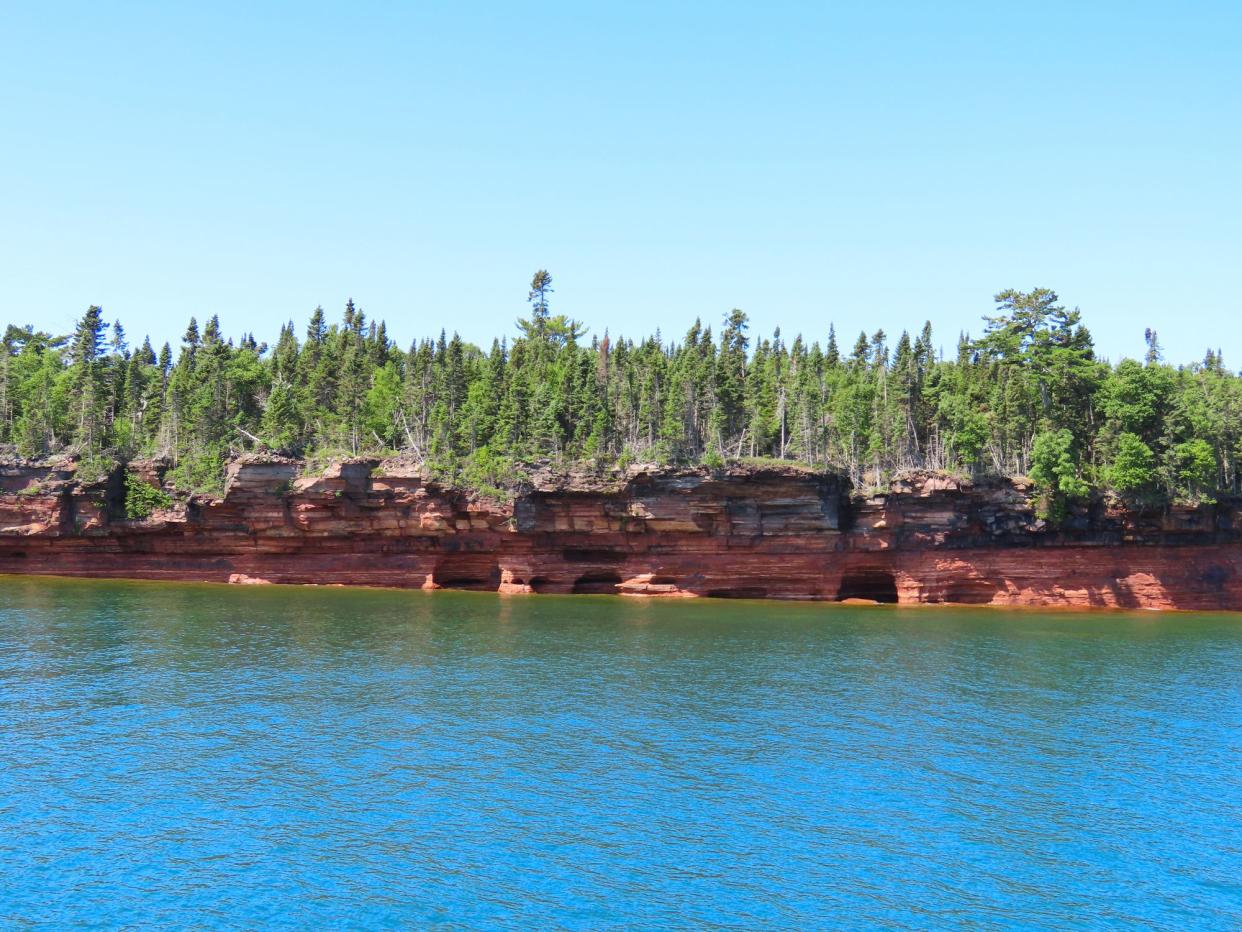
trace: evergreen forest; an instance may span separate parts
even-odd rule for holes
[[[541,269],[530,284],[527,306],[512,336],[478,347],[445,332],[402,349],[351,300],[335,322],[318,307],[301,330],[290,321],[269,345],[248,333],[227,338],[217,318],[190,321],[178,346],[131,343],[122,325],[92,305],[66,336],[10,324],[0,354],[0,445],[25,458],[70,453],[91,464],[161,455],[172,463],[168,479],[182,490],[219,491],[228,459],[242,452],[267,451],[319,460],[345,456],[408,454],[439,476],[484,490],[503,488],[532,464],[708,463],[761,458],[843,470],[860,486],[873,486],[906,469],[931,469],[974,475],[1028,476],[1045,494],[1050,514],[1104,490],[1138,503],[1201,502],[1239,491],[1238,459],[1242,451],[1242,380],[1211,350],[1199,362],[1169,365],[1150,329],[1144,360],[1102,361],[1081,318],[1048,289],[999,292],[977,338],[960,336],[950,352],[935,349],[931,324],[893,337],[879,329],[840,344],[833,328],[815,338],[753,335],[744,312],[734,309],[713,326],[696,320],[680,340],[591,335],[580,321],[554,312],[552,277]]]

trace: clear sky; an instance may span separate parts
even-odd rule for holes
[[[930,317],[946,347],[990,309],[995,290],[1045,285],[1082,310],[1104,356],[1141,355],[1143,328],[1156,326],[1171,362],[1192,361],[1218,345],[1233,368],[1242,364],[1242,2],[944,2],[460,3],[4,3],[0,23],[0,280],[9,320],[64,332],[91,302],[124,322],[132,339],[177,340],[189,316],[219,313],[225,331],[273,339],[282,320],[304,321],[318,303],[335,319],[350,295],[402,343],[447,327],[478,343],[514,329],[532,272],[546,266],[556,279],[553,310],[583,319],[595,332],[681,336],[696,315],[715,326],[732,306],[748,311],[755,332],[823,338],[831,320],[847,344],[861,330],[915,328]]]

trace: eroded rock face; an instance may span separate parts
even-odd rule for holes
[[[1029,487],[1013,482],[972,483],[932,474],[904,476],[883,493],[853,496],[843,478],[790,468],[643,470],[603,479],[545,476],[512,503],[497,503],[442,488],[401,463],[353,459],[318,474],[305,474],[300,463],[275,457],[250,457],[231,465],[223,499],[193,498],[143,521],[126,521],[116,481],[83,485],[69,462],[0,466],[0,572],[256,583],[303,583],[475,589],[511,593],[607,593],[627,596],[751,598],[1086,607],[1242,609],[1242,529],[1236,530],[1236,503],[1144,515],[1096,504],[1053,530],[1036,517]],[[158,484],[162,471],[143,465],[140,478]]]

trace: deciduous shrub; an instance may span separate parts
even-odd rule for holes
[[[168,493],[145,482],[133,472],[127,472],[125,482],[125,512],[128,519],[139,520],[150,517],[156,510],[171,507],[174,501]]]

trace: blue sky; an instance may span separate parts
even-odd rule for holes
[[[1104,356],[1140,355],[1144,327],[1156,326],[1171,361],[1197,361],[1209,344],[1242,366],[1238,272],[1242,265],[1242,3],[694,3],[6,4],[0,29],[1,178],[0,275],[8,319],[63,332],[90,302],[123,321],[132,338],[177,339],[191,313],[270,340],[286,318],[302,324],[317,303],[335,319],[350,295],[402,343],[445,326],[476,342],[513,330],[533,270],[546,266],[555,278],[554,310],[583,319],[595,332],[680,336],[697,315],[713,325],[733,306],[749,312],[754,332],[823,337],[831,320],[848,343],[860,330],[916,328],[930,318],[946,348],[990,310],[995,290],[1045,285],[1082,310]]]

